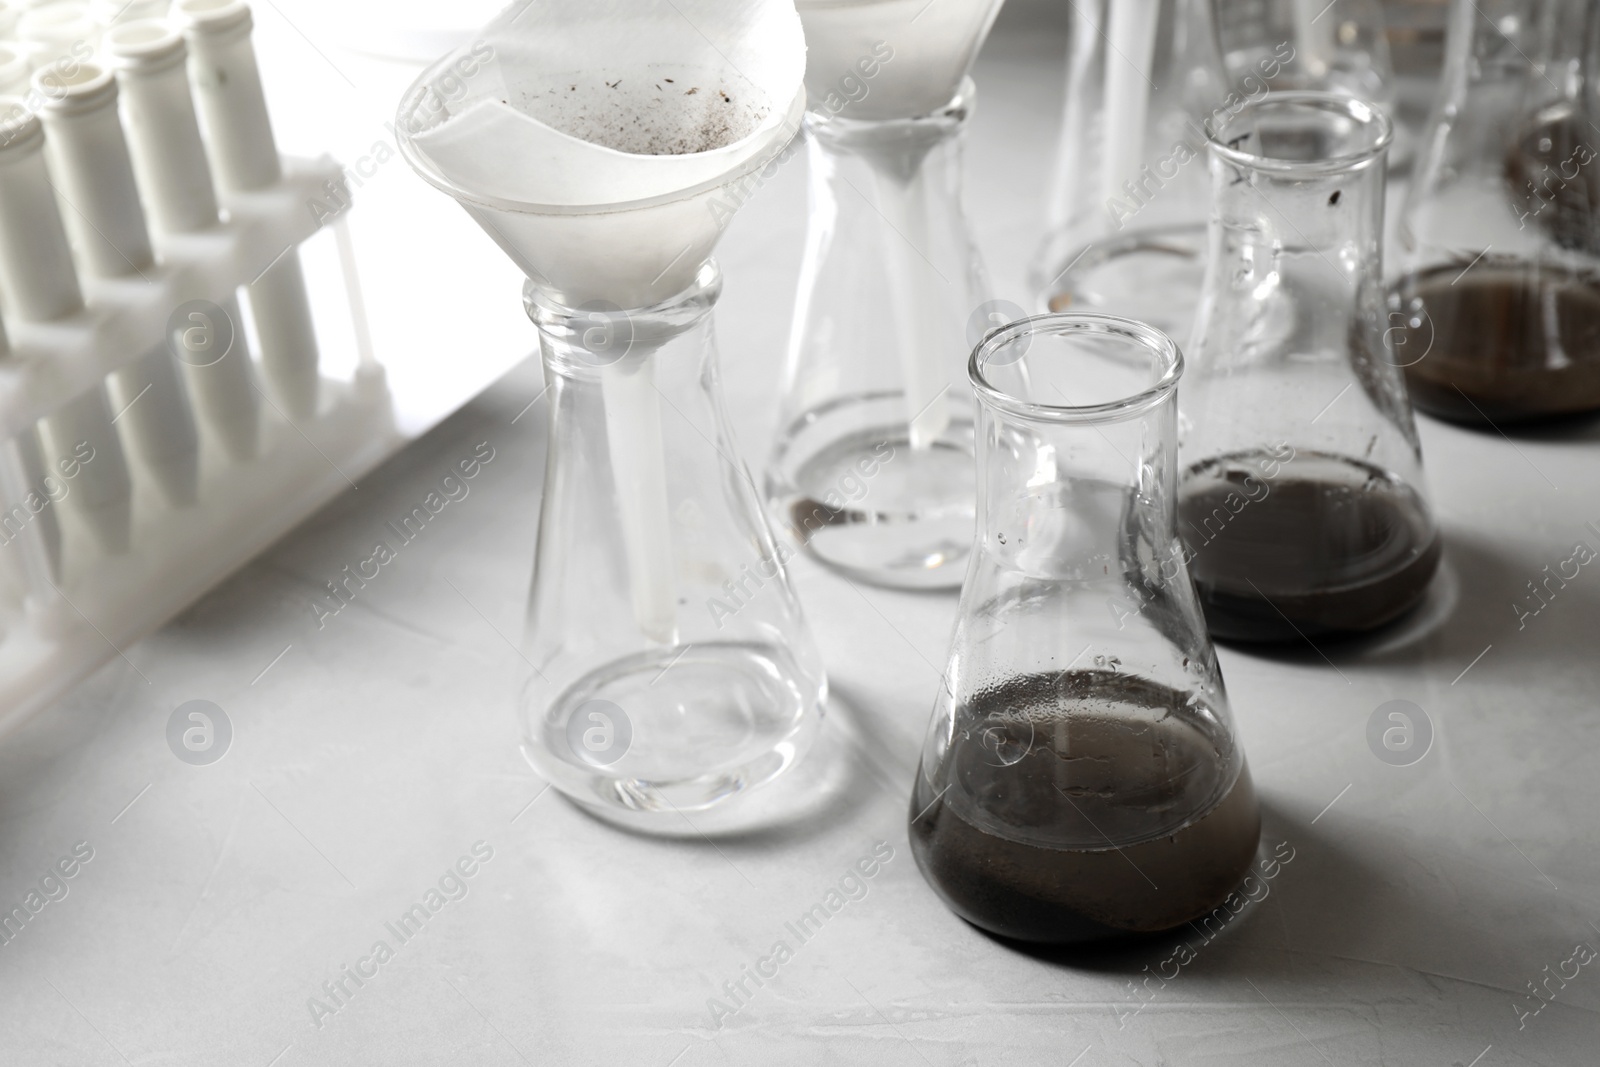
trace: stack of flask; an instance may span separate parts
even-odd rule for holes
[[[827,685],[787,580],[786,561],[803,551],[848,581],[927,591],[962,580],[954,634],[910,799],[909,840],[926,879],[956,913],[1001,937],[1069,943],[1170,930],[1215,910],[1254,865],[1262,823],[1212,640],[1300,646],[1372,635],[1403,621],[1427,598],[1443,555],[1411,403],[1465,422],[1547,417],[1598,408],[1593,172],[1583,131],[1596,110],[1600,15],[1575,0],[1454,0],[1442,96],[1420,147],[1394,275],[1384,273],[1385,191],[1396,136],[1381,13],[1375,0],[1224,4],[1225,50],[1209,0],[1082,0],[1074,8],[1060,159],[1034,282],[1051,313],[1028,317],[990,298],[961,207],[959,142],[975,95],[969,67],[999,7],[991,0],[778,3],[698,0],[675,13],[621,0],[622,19],[597,19],[578,2],[521,3],[489,28],[500,79],[439,117],[418,108],[425,76],[401,106],[408,156],[427,180],[456,197],[524,269],[554,400],[520,707],[529,761],[566,794],[599,814],[658,832],[693,829],[795,766],[815,732]],[[731,208],[701,210],[758,167],[771,167],[799,125],[810,135],[811,216],[762,513],[721,418],[709,317],[719,286],[710,253]],[[749,108],[701,139],[700,91]],[[561,49],[612,56],[606,69],[572,75]],[[794,50],[802,27],[809,46],[801,120]]]

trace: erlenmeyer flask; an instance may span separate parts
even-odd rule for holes
[[[1184,428],[1179,523],[1213,636],[1243,640],[1292,640],[1369,630],[1398,617],[1422,599],[1440,557],[1437,530],[1424,486],[1421,450],[1385,312],[1381,257],[1385,150],[1390,140],[1391,122],[1370,104],[1332,93],[1275,93],[1212,126],[1209,162],[1215,200],[1206,283],[1190,349],[1192,370],[1183,395]]]
[[[1035,317],[1001,328],[976,349],[969,368],[979,403],[978,451],[979,533],[963,590],[944,687],[937,697],[910,804],[910,842],[925,877],[957,915],[998,935],[1031,941],[1064,942],[1172,929],[1215,908],[1248,871],[1259,838],[1259,814],[1250,776],[1175,527],[1177,346],[1161,332],[1131,320],[1083,314]]]
[[[970,348],[989,327],[988,283],[962,208],[962,146],[975,92],[966,72],[999,7],[999,0],[950,0],[936,6],[905,0],[845,4],[804,0],[798,5],[810,48],[807,67],[810,192],[808,236],[787,353],[779,427],[767,469],[766,494],[777,520],[818,560],[858,580],[910,589],[958,586],[973,534],[971,407],[960,375]]]
[[[1205,120],[1230,101],[1208,0],[1087,0],[1074,4],[1062,126],[1048,208],[1046,236],[1033,267],[1033,285],[1051,311],[1083,310],[1127,315],[1176,335],[1187,335],[1202,280],[1209,187],[1205,169]],[[1254,91],[1265,92],[1264,78],[1282,63],[1268,55]]]
[[[401,147],[420,175],[457,199],[529,276],[525,303],[539,330],[551,405],[542,514],[522,653],[529,670],[518,696],[527,758],[555,787],[600,814],[647,830],[682,832],[682,813],[718,807],[718,829],[728,829],[749,808],[720,806],[789,768],[816,732],[826,688],[822,670],[749,475],[736,459],[720,399],[711,312],[721,285],[710,255],[728,220],[795,134],[804,105],[804,44],[798,16],[787,0],[609,0],[522,0],[501,14],[480,37],[427,69],[401,102]]]
[[[533,671],[520,700],[527,756],[539,772],[573,798],[603,809],[665,814],[702,809],[776,776],[810,745],[827,689],[821,664],[783,566],[793,550],[773,540],[751,478],[739,460],[722,407],[711,314],[721,283],[714,264],[707,263],[687,292],[655,307],[623,313],[567,308],[530,283],[526,305],[539,330],[551,408],[544,493],[523,652]],[[618,409],[647,414],[649,426],[620,427],[607,413]],[[643,437],[658,442],[659,452],[641,465],[637,444]]]
[[[1600,8],[1575,0],[1461,0],[1452,7],[1444,78],[1398,232],[1399,262],[1391,299],[1403,328],[1406,374],[1413,401],[1420,409],[1444,419],[1483,426],[1547,420],[1600,410],[1600,136],[1595,131],[1597,84],[1593,50],[1600,23]]]

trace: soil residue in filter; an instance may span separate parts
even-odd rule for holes
[[[582,74],[542,90],[526,89],[513,97],[515,107],[544,123],[574,137],[628,154],[661,156],[700,153],[723,148],[752,134],[770,113],[752,86],[728,84],[725,77],[658,77],[646,72],[639,77]]]
[[[1112,671],[1089,670],[1015,677],[981,692],[958,710],[955,734],[940,766],[918,777],[911,805],[910,842],[924,877],[958,916],[1000,936],[1040,943],[1066,943],[1141,935],[1177,927],[1214,909],[1250,869],[1261,826],[1250,775],[1221,724],[1191,694]]]
[[[1396,346],[1396,354],[1427,353],[1406,367],[1407,387],[1415,407],[1447,420],[1484,426],[1534,422],[1600,411],[1600,275],[1490,254],[1475,264],[1448,264],[1400,281],[1392,300],[1404,318],[1405,344]]]
[[[1178,526],[1190,554],[1189,567],[1212,635],[1226,640],[1295,642],[1324,635],[1353,634],[1371,630],[1403,615],[1423,598],[1440,558],[1437,532],[1426,504],[1410,487],[1371,464],[1330,454],[1302,453],[1270,480],[1259,475],[1264,454],[1241,453],[1210,459],[1185,473],[1179,488]]]

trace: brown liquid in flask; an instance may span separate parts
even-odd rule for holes
[[[981,692],[956,713],[957,735],[933,776],[920,775],[912,799],[910,837],[913,853],[927,880],[957,915],[999,936],[1039,943],[1070,943],[1154,933],[1180,926],[1214,909],[1249,871],[1260,835],[1259,815],[1250,776],[1227,733],[1189,695],[1153,682],[1104,671],[1020,676]]]
[[[1414,407],[1440,418],[1469,425],[1516,425],[1580,416],[1600,411],[1600,276],[1514,260],[1487,257],[1462,275],[1463,264],[1449,264],[1404,281],[1393,293],[1405,316],[1406,343],[1399,351],[1427,351],[1427,355],[1406,369],[1407,385]]]
[[[1423,598],[1440,559],[1439,540],[1427,506],[1412,488],[1376,467],[1338,455],[1301,454],[1282,467],[1276,478],[1263,477],[1262,471],[1279,469],[1263,455],[1231,455],[1209,460],[1185,473],[1179,493],[1179,530],[1191,553],[1190,569],[1213,637],[1243,641],[1282,641],[1364,632],[1399,618]]]
[[[1488,252],[1475,262],[1447,263],[1405,278],[1392,290],[1393,304],[1403,315],[1403,342],[1396,349],[1406,363],[1408,389],[1415,407],[1445,420],[1481,426],[1535,422],[1600,412],[1600,273],[1574,265],[1573,253],[1600,253],[1600,174],[1592,129],[1564,107],[1534,123],[1505,161],[1512,203],[1522,226],[1538,226],[1560,250],[1535,261]]]

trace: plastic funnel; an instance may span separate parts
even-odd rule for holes
[[[398,123],[402,150],[425,179],[455,197],[535,283],[567,306],[603,301],[624,309],[654,305],[688,288],[743,199],[742,190],[793,139],[804,105],[805,39],[793,5],[783,0],[676,0],[672,5],[633,0],[524,0],[504,12],[473,42],[431,66],[403,97]]]

